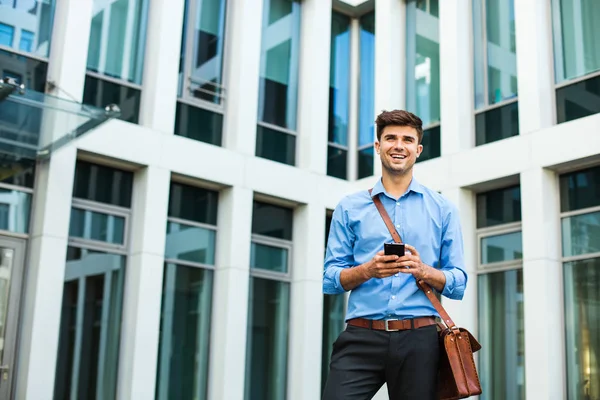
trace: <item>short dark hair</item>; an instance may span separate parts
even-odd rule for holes
[[[420,144],[422,140],[423,134],[422,121],[419,117],[412,113],[404,110],[395,110],[389,111],[383,110],[377,117],[375,123],[377,127],[377,140],[380,141],[384,128],[388,126],[406,126],[414,128],[417,132],[418,138],[418,143]]]

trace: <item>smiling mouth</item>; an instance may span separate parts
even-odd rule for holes
[[[395,154],[390,156],[392,157],[390,158],[397,160],[402,160],[406,158],[406,156],[404,155],[399,155]]]

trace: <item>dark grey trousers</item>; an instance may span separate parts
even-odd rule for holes
[[[372,398],[385,382],[386,383],[390,400],[435,400],[439,349],[437,327],[433,325],[417,329],[394,332],[377,331],[359,327],[349,326],[340,335],[333,346],[329,374],[322,400],[367,400]]]

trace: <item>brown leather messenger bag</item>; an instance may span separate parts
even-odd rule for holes
[[[474,360],[473,353],[481,349],[481,346],[467,329],[457,327],[434,294],[432,288],[422,280],[417,280],[417,285],[426,295],[442,319],[443,325],[438,323],[439,329],[440,355],[437,386],[438,398],[442,400],[449,400],[460,399],[481,394],[482,390]],[[395,242],[403,243],[380,199],[376,196],[372,198]],[[370,195],[372,190],[369,190]]]

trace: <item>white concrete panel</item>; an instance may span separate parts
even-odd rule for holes
[[[140,116],[139,114],[140,125],[170,134],[174,133],[176,105],[179,78],[178,74],[182,36],[182,29],[184,14],[184,0],[152,0],[149,5],[143,77],[143,88],[141,93]]]

